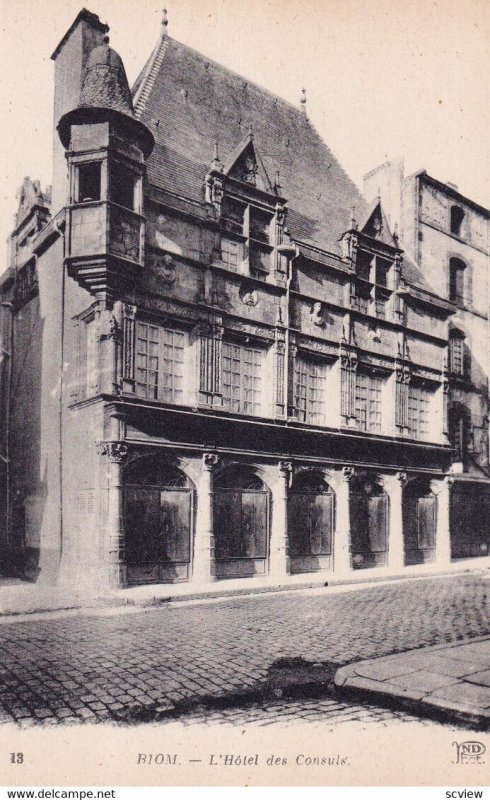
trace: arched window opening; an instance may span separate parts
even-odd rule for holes
[[[269,490],[252,469],[246,466],[233,466],[216,476],[214,487],[214,524],[216,571],[217,577],[243,577],[266,571],[265,563],[268,555],[269,531]]]
[[[292,572],[310,571],[328,567],[332,549],[334,522],[334,494],[331,488],[320,473],[313,471],[300,472],[295,478],[288,495],[288,533]]]
[[[461,236],[461,229],[463,221],[465,214],[463,209],[458,206],[454,205],[451,207],[450,218],[450,229],[452,233],[458,236]]]
[[[449,266],[449,300],[456,303],[462,304],[464,301],[464,292],[465,272],[466,266],[464,262],[457,258],[451,258]]]
[[[194,495],[192,483],[181,471],[158,456],[148,456],[137,459],[129,464],[124,474],[124,516],[126,561],[129,584],[177,582],[188,579],[190,572]]]

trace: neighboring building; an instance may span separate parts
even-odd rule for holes
[[[444,184],[421,171],[404,178],[403,161],[387,162],[365,177],[365,194],[380,194],[390,224],[399,226],[401,244],[406,258],[410,258],[417,267],[416,283],[452,303],[453,310],[448,322],[448,436],[453,449],[451,472],[455,481],[451,491],[450,529],[453,558],[487,555],[489,551],[490,486],[488,422],[489,410],[490,343],[489,334],[490,265],[489,254],[489,211],[462,195],[453,184]]]
[[[452,558],[449,531],[450,496],[459,497],[462,484],[488,504],[487,419],[486,356],[472,358],[472,378],[458,366],[477,339],[486,314],[476,259],[462,251],[465,238],[454,234],[453,256],[465,263],[464,282],[473,274],[474,308],[456,298],[461,278],[436,283],[436,250],[413,252],[407,219],[402,230],[406,259],[384,201],[366,202],[308,121],[304,102],[300,110],[168,37],[164,20],[161,37],[131,94],[121,60],[106,42],[107,26],[83,9],[55,51],[55,150],[52,200],[26,178],[12,241],[11,264],[2,279],[2,494],[7,499],[1,541],[4,566],[39,580],[103,591],[115,586],[186,581],[202,587],[216,579],[248,578],[256,584],[319,580],[367,569],[383,575],[429,564],[445,569]],[[487,555],[489,514],[468,548],[455,527],[452,556]],[[452,450],[448,440],[448,390],[454,402],[468,405],[469,413]],[[467,224],[487,226],[488,213],[456,195]],[[437,183],[444,198],[451,190]],[[423,187],[436,183],[423,175]],[[453,412],[451,432],[459,430]]]

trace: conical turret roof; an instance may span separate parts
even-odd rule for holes
[[[144,123],[136,119],[133,106],[132,97],[122,59],[109,45],[109,39],[106,35],[103,42],[92,49],[88,58],[83,78],[78,106],[61,117],[57,129],[64,148],[69,148],[71,125],[87,124],[108,121],[115,125],[129,137],[135,138],[139,143],[146,158],[152,150],[154,145],[153,135]]]
[[[79,107],[83,108],[92,107],[111,109],[134,117],[134,112],[131,94],[124,66],[121,58],[118,53],[109,46],[109,39],[106,35],[103,43],[93,48],[88,59],[82,85]]]

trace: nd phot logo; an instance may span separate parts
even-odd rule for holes
[[[456,753],[455,764],[484,764],[485,760],[484,755],[486,751],[486,747],[482,742],[476,741],[467,741],[459,743],[455,741],[453,743]]]

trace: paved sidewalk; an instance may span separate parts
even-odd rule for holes
[[[386,657],[366,660],[343,667],[337,671],[334,681],[338,688],[360,695],[366,695],[372,700],[376,698],[393,701],[425,716],[439,716],[471,723],[484,730],[490,729],[490,636],[456,643],[424,648]]]

